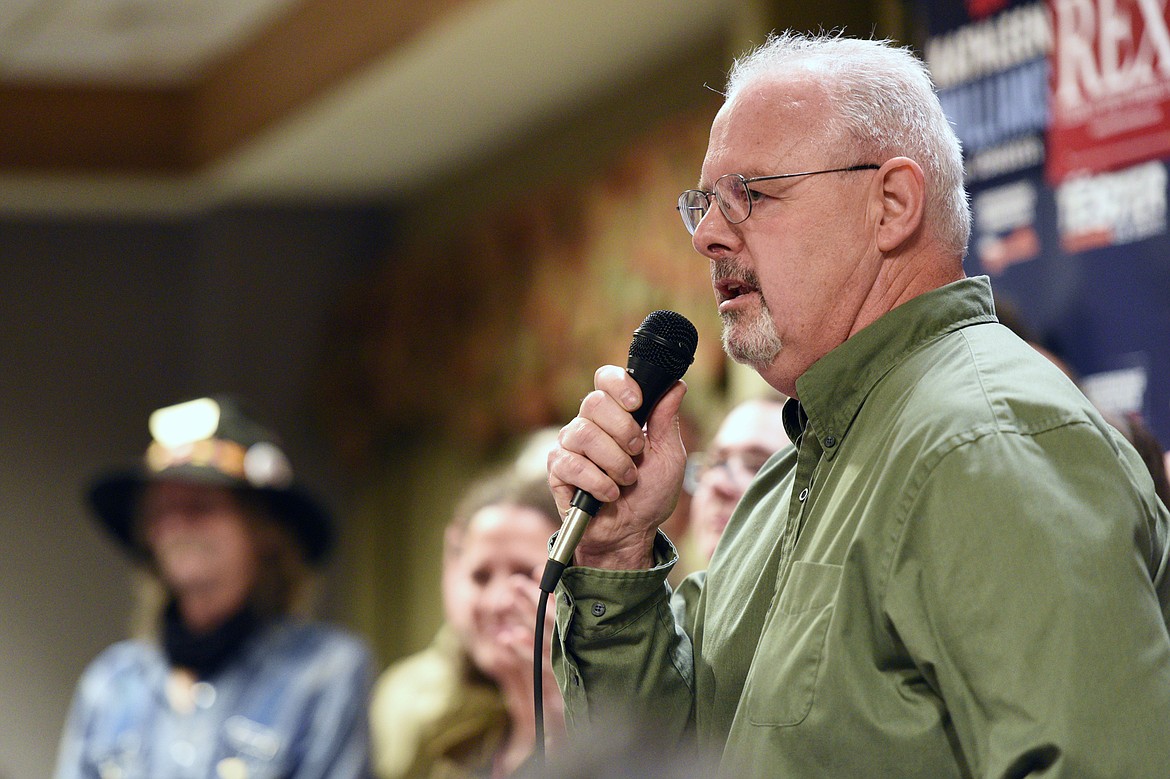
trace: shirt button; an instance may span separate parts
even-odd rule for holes
[[[592,606],[591,610],[593,615],[596,617],[602,617],[606,612],[606,607],[603,603],[599,602],[595,602]]]
[[[809,492],[808,488],[804,488],[799,495],[798,499],[801,503],[805,502],[808,496]]]
[[[826,448],[831,448],[835,446],[837,442],[837,440],[834,436],[830,435],[823,438],[823,446]]]

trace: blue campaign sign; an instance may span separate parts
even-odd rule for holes
[[[1139,413],[1166,449],[1170,447],[1170,234],[1167,230],[1170,141],[1170,110],[1163,110],[1170,85],[1156,81],[1157,73],[1170,71],[1170,39],[1164,19],[1154,17],[1140,2],[1081,0],[1011,2],[1007,0],[922,0],[916,12],[927,34],[922,46],[944,106],[963,144],[974,223],[966,271],[990,276],[998,297],[1013,307],[1041,344],[1061,357],[1077,375],[1087,395],[1105,411],[1114,414]],[[1060,103],[1053,94],[1057,85],[1065,91]]]

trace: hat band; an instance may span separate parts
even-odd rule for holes
[[[163,444],[156,440],[150,444],[146,454],[146,464],[153,473],[160,473],[168,469],[184,465],[209,468],[236,480],[245,480],[245,465],[246,449],[236,442],[215,438],[208,438],[171,447]]]

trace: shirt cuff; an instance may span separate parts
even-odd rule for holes
[[[613,570],[579,566],[567,567],[556,589],[557,607],[557,623],[563,635],[567,635],[570,627],[584,638],[601,638],[623,629],[659,602],[670,597],[670,590],[666,584],[667,576],[679,559],[678,552],[667,536],[659,529],[652,550],[653,567],[642,570]]]

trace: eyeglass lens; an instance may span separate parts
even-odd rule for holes
[[[690,234],[694,234],[700,222],[705,215],[709,207],[708,193],[700,190],[686,190],[679,196],[678,209],[685,227]]]
[[[710,473],[721,470],[736,483],[745,484],[751,481],[771,456],[770,452],[751,450],[734,452],[695,453],[688,459],[684,480],[688,493],[693,493],[703,479]]]
[[[746,182],[741,174],[728,174],[721,177],[715,182],[714,191],[717,200],[724,215],[729,223],[737,224],[747,219],[751,209],[750,195]]]
[[[686,229],[693,235],[710,206],[710,200],[713,195],[727,221],[732,224],[737,224],[747,219],[751,211],[750,195],[746,182],[741,174],[726,174],[715,182],[713,194],[701,190],[688,190],[683,192],[679,199],[678,208]]]

